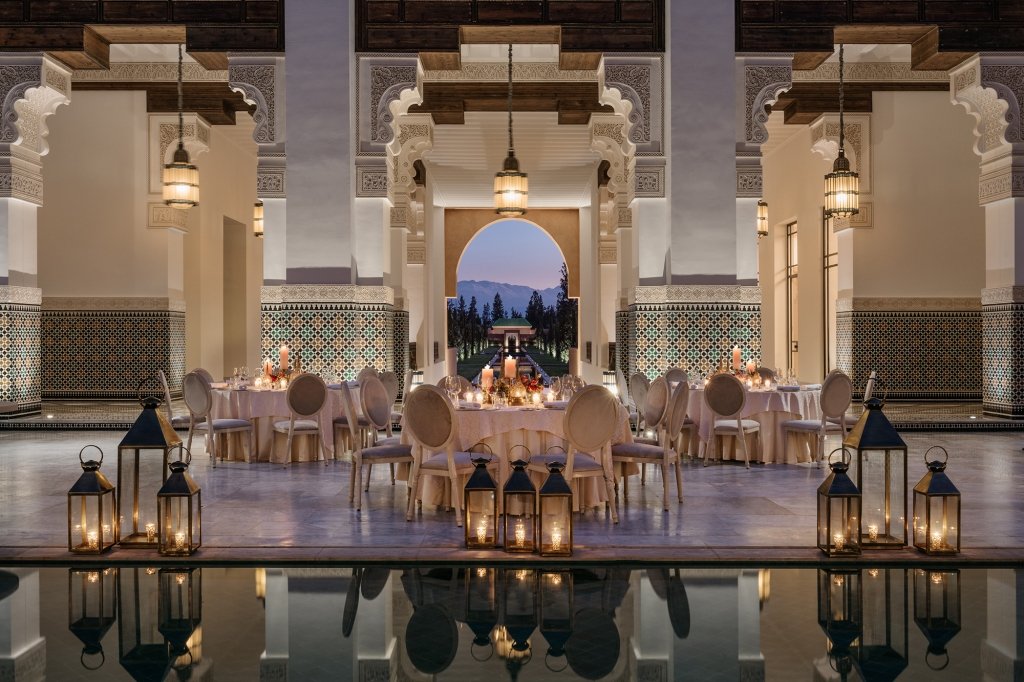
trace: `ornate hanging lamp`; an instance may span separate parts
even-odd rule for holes
[[[767,221],[768,217],[768,203],[761,198],[757,203],[756,226],[756,231],[758,240],[768,235]]]
[[[859,213],[859,175],[851,170],[849,161],[845,156],[844,146],[845,140],[844,115],[844,45],[840,42],[839,53],[839,151],[831,172],[825,176],[825,218],[845,218]]]
[[[178,50],[177,101],[178,107],[178,146],[174,154],[172,163],[165,165],[163,171],[163,199],[165,204],[174,208],[187,209],[199,204],[199,177],[197,167],[190,163],[189,154],[184,147],[183,134],[183,48],[179,43]]]
[[[518,217],[527,213],[528,187],[528,178],[526,173],[520,171],[518,161],[515,155],[513,140],[512,114],[513,81],[512,76],[512,43],[508,48],[508,155],[504,162],[502,170],[495,174],[494,189],[495,212],[506,217]]]
[[[254,205],[253,222],[253,228],[254,236],[258,238],[264,238],[264,205],[262,200],[257,200]]]

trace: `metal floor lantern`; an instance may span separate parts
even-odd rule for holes
[[[97,670],[106,660],[101,642],[117,619],[117,582],[118,568],[97,568],[79,569],[73,568],[68,570],[68,628],[83,644],[80,660],[82,666],[89,670]]]
[[[828,556],[857,555],[861,553],[861,529],[860,522],[862,501],[860,492],[847,473],[849,466],[849,452],[844,448],[833,451],[829,456],[829,464],[831,472],[817,489],[817,547]],[[832,458],[837,452],[841,453],[840,460],[833,463]]]
[[[185,556],[193,554],[201,545],[201,490],[186,470],[192,459],[189,450],[181,445],[180,450],[183,457],[170,464],[171,473],[157,494],[158,518],[158,547],[160,555]]]
[[[112,548],[119,541],[119,525],[115,507],[115,488],[99,470],[103,460],[103,452],[97,445],[87,445],[81,449],[79,456],[82,472],[80,477],[68,492],[68,548],[70,552],[86,554],[100,554]],[[85,460],[82,455],[91,448],[99,452],[99,460]]]
[[[948,454],[942,446],[934,446],[926,452],[924,457],[928,470],[924,477],[915,485],[913,492],[913,544],[919,550],[927,554],[940,555],[958,554],[960,550],[961,494],[945,472]],[[937,450],[943,453],[943,461],[929,459],[929,453]]]
[[[498,506],[497,485],[487,469],[487,465],[491,462],[490,458],[479,457],[471,460],[475,468],[464,489],[465,535],[465,545],[467,549],[490,549],[498,546]]]
[[[566,644],[573,632],[574,624],[573,585],[573,573],[568,569],[541,572],[539,583],[539,628],[549,647],[545,657],[545,666],[556,672],[565,668],[553,668],[550,659],[564,657]]]
[[[884,403],[875,397],[865,402],[865,409],[841,445],[855,452],[856,485],[862,495],[861,544],[864,549],[899,549],[907,545],[907,446],[882,411]]]
[[[568,557],[572,555],[573,549],[572,489],[561,473],[565,465],[557,461],[546,464],[550,472],[539,492],[539,552],[541,556],[559,556]]]
[[[510,463],[513,469],[503,487],[503,508],[505,522],[504,533],[504,548],[507,553],[531,553],[536,550],[537,520],[536,514],[537,502],[537,492],[525,469],[529,462],[518,459]]]
[[[530,638],[538,624],[537,585],[537,571],[530,569],[504,569],[501,622],[511,639],[511,650],[520,654],[527,654],[530,650]]]
[[[156,517],[140,516],[141,483],[140,468],[140,455],[143,450],[157,450],[162,452],[160,483],[166,480],[169,474],[168,464],[169,454],[172,449],[181,445],[181,439],[169,422],[163,410],[158,409],[163,401],[154,395],[142,395],[143,388],[147,383],[156,382],[156,378],[151,376],[140,382],[139,388],[141,412],[118,446],[117,511],[122,536],[119,545],[124,548],[157,548]],[[155,493],[158,484],[151,488]],[[163,389],[157,384],[161,394]]]

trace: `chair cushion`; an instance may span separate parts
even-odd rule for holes
[[[412,459],[412,445],[390,444],[391,445],[378,446],[362,449],[359,453],[362,459],[364,460],[405,457]]]
[[[319,431],[319,423],[314,420],[296,420],[294,423],[294,432],[305,431]],[[283,420],[274,423],[274,430],[287,433],[289,429],[289,420]]]
[[[348,426],[348,420],[346,416],[340,416],[333,420],[334,425],[339,426]],[[357,426],[364,427],[369,426],[369,422],[367,418],[361,415],[356,418]]]
[[[447,453],[441,453],[437,453],[424,460],[421,465],[421,469],[448,471],[448,464]],[[465,468],[473,468],[472,459],[481,456],[477,453],[461,452],[456,452],[454,455],[454,461],[456,469]]]
[[[634,443],[649,445],[660,446],[660,441],[656,438],[636,437],[634,439]]]
[[[622,443],[613,445],[611,450],[613,459],[617,457],[629,458],[662,459],[665,450],[662,447],[650,444],[638,442],[631,443]]]
[[[802,420],[788,420],[781,423],[781,428],[791,430],[806,432],[818,432],[822,425],[820,420],[800,419]],[[842,428],[839,424],[835,423],[825,422],[825,431],[830,433],[841,432]]]
[[[393,437],[380,438],[376,441],[374,445],[375,447],[397,445],[401,444],[401,440],[399,436],[391,436]]]
[[[716,420],[714,424],[714,431],[721,433],[735,433],[737,430],[737,425],[735,420]],[[759,431],[760,426],[758,422],[754,420],[744,419],[742,422],[742,427],[744,431]]]
[[[171,422],[172,427],[177,429],[180,428],[188,428],[190,424],[191,420],[190,415],[176,415],[172,417]]]
[[[402,417],[402,413],[398,411],[392,411],[391,414],[391,418],[392,422],[398,422],[400,421]]]
[[[598,470],[602,470],[601,464],[592,456],[586,453],[577,452],[574,456],[574,468],[576,472],[586,472]],[[553,454],[542,456],[535,456],[536,463],[531,463],[530,470],[539,471],[547,471],[547,463],[552,462],[558,462],[565,466],[566,460],[566,455],[562,453],[551,453]]]
[[[845,418],[847,429],[851,429],[858,420],[860,416],[846,413]],[[840,418],[836,417],[826,417],[826,421],[837,425],[841,423]]]
[[[212,420],[214,430],[245,429],[251,428],[252,424],[248,420],[242,419],[237,419],[225,418]],[[202,422],[195,425],[196,430],[205,430],[209,428],[209,422]]]

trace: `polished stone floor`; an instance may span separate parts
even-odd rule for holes
[[[385,467],[377,467],[361,513],[355,513],[347,499],[349,464],[298,463],[288,468],[269,464],[222,463],[214,469],[198,443],[192,473],[202,488],[204,556],[211,559],[281,560],[327,558],[414,560],[440,557],[460,546],[461,532],[450,512],[427,507],[411,524],[404,519],[405,483],[390,486]],[[616,527],[605,515],[590,511],[576,523],[577,555],[597,559],[742,559],[815,560],[815,491],[827,471],[810,465],[756,465],[747,470],[738,464],[683,464],[684,504],[671,503],[669,513],[661,511],[662,485],[652,467],[645,487],[632,477],[628,505],[619,504],[621,523]],[[116,446],[122,434],[109,431],[0,432],[0,559],[66,559],[66,492],[80,473],[76,456],[84,444],[97,444],[107,455],[104,471],[113,479],[116,473]],[[923,433],[904,434],[910,448],[909,477],[911,486],[925,472],[921,457],[926,447],[940,443],[950,451],[949,475],[963,492],[963,545],[967,559],[1024,559],[1024,437],[1018,433]],[[143,464],[143,478],[154,482],[147,499],[155,500],[160,454],[155,453]],[[155,502],[142,506],[142,515],[155,514]]]

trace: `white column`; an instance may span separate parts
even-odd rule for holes
[[[283,569],[275,569],[267,568],[266,573],[266,585],[264,609],[265,613],[265,649],[260,658],[260,680],[283,680],[287,678],[289,651],[289,616],[288,577]]]
[[[600,360],[600,267],[598,259],[598,250],[600,227],[600,208],[597,182],[592,182],[590,190],[591,200],[589,206],[582,207],[579,211],[579,239],[580,249],[579,258],[581,295],[578,305],[578,332],[579,366],[580,375],[589,383],[600,383],[602,379]],[[587,358],[587,343],[590,343],[590,359]]]
[[[397,659],[396,637],[394,637],[392,593],[393,587],[390,575],[382,592],[372,601],[363,600],[359,607],[356,649],[358,664],[357,680],[382,680],[391,679],[396,669]]]
[[[424,327],[425,331],[424,342],[425,347],[422,352],[424,379],[425,383],[434,383],[445,374],[445,351],[447,347],[447,319],[445,289],[445,271],[439,264],[444,263],[444,208],[434,205],[431,174],[428,166],[424,205],[425,209],[424,223],[425,243],[425,262],[432,265],[423,267],[424,277],[424,308],[425,312]],[[435,344],[438,352],[435,359]]]
[[[14,593],[0,601],[0,679],[21,682],[41,682],[46,679],[46,641],[40,634],[40,602],[38,569],[6,569],[5,572],[17,577],[20,583]]]
[[[986,633],[981,645],[981,668],[985,682],[1008,682],[1021,679],[1024,674],[1024,629],[1022,625],[1024,614],[1024,571],[1008,569],[988,569],[987,577]]]

